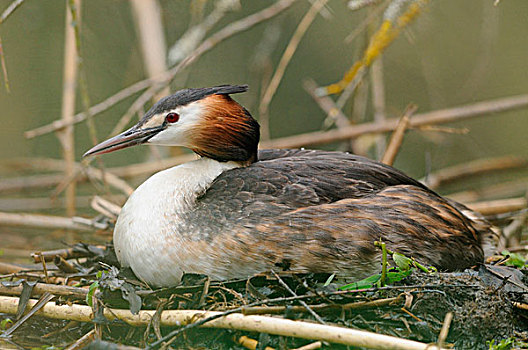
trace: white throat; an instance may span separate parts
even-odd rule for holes
[[[138,277],[147,282],[158,281],[166,279],[167,284],[176,284],[179,280],[183,271],[175,271],[174,262],[166,261],[162,258],[177,237],[174,227],[180,216],[194,207],[198,196],[204,193],[209,187],[213,180],[223,172],[241,166],[235,162],[220,162],[206,158],[201,158],[157,173],[142,183],[129,198],[123,207],[116,224],[114,232],[114,245],[118,259],[123,266],[130,266]]]

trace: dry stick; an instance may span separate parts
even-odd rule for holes
[[[3,44],[1,37],[0,38],[0,61],[4,78],[4,85],[7,92],[10,93],[9,81],[8,77],[7,66],[5,61],[5,57],[4,53]]]
[[[436,189],[445,184],[469,177],[470,178],[480,174],[486,174],[493,171],[499,171],[523,168],[528,166],[528,161],[523,158],[511,156],[507,156],[503,157],[486,159],[481,159],[465,163],[442,169],[427,176],[427,179],[422,180],[429,188]]]
[[[0,24],[2,24],[18,7],[22,4],[24,0],[15,0],[11,2],[11,3],[4,11],[0,17]]]
[[[148,77],[154,80],[159,75],[167,70],[166,57],[167,59],[167,50],[166,46],[160,7],[157,1],[132,0],[131,5],[139,38],[144,67]],[[158,146],[149,146],[150,155],[156,158],[161,158],[159,154],[168,155],[167,148],[162,149]],[[168,85],[152,99],[156,100],[171,93]]]
[[[74,26],[79,25],[73,22],[72,16],[71,3],[67,1],[65,23],[64,56],[63,81],[61,119],[70,124],[73,119],[75,108],[77,70],[78,66],[77,61],[78,54],[75,42],[75,33]],[[71,124],[66,127],[57,131],[57,136],[61,144],[65,163],[64,175],[67,179],[74,174],[75,168],[74,128]],[[75,215],[75,182],[70,182],[66,188],[65,193],[66,215],[70,217]],[[79,7],[79,0],[75,0],[73,6]]]
[[[35,214],[17,213],[10,213],[0,212],[0,226],[31,227],[53,229],[63,229],[79,231],[93,231],[93,228],[76,223],[72,218],[53,216]]]
[[[86,296],[88,293],[88,289],[81,288],[62,285],[51,284],[41,283],[36,283],[34,287],[33,286],[32,296],[37,296],[45,294],[47,292],[55,295],[83,300],[85,300]],[[20,296],[24,287],[21,284],[17,286],[12,287],[8,287],[0,284],[0,295],[16,296]]]
[[[95,330],[93,329],[87,333],[63,350],[76,350],[85,348],[90,343],[94,340],[95,336]]]
[[[487,201],[471,203],[466,203],[467,207],[484,215],[490,215],[503,213],[514,212],[528,207],[528,200],[524,197],[517,198],[503,199]]]
[[[528,311],[528,304],[517,302],[513,302],[513,306],[516,308]]]
[[[259,106],[259,119],[261,126],[262,138],[267,141],[270,137],[269,130],[269,106],[274,95],[284,75],[284,73],[300,42],[308,29],[328,0],[318,0],[312,4],[312,5],[300,22],[296,30],[292,36],[281,58],[273,76],[261,99]]]
[[[29,139],[59,130],[69,125],[73,125],[85,121],[89,116],[95,116],[101,113],[120,102],[133,95],[149,87],[154,82],[149,79],[146,79],[129,86],[126,88],[109,97],[103,101],[93,106],[85,112],[81,112],[75,115],[72,121],[67,123],[62,120],[57,120],[51,123],[25,132],[23,136]]]
[[[361,32],[367,28],[369,24],[383,12],[391,2],[390,0],[386,0],[384,3],[377,7],[374,11],[370,12],[360,24],[354,28],[354,31],[345,37],[344,42],[347,43],[351,43]]]
[[[321,341],[317,341],[312,343],[293,349],[291,350],[309,350],[318,349],[322,347],[323,343]]]
[[[6,211],[10,212],[17,211],[39,211],[53,209],[64,208],[65,206],[64,198],[58,198],[54,201],[48,197],[28,198],[16,198],[8,197],[6,198],[0,198],[0,211]],[[76,196],[76,208],[86,208],[93,207],[92,204],[94,197],[93,195],[85,196]],[[122,195],[111,195],[104,198],[114,203],[124,203],[126,197]],[[110,219],[113,215],[109,215]],[[109,212],[105,212],[106,215]]]
[[[307,79],[303,81],[303,87],[320,107],[324,111],[326,111],[328,115],[333,121],[335,125],[339,128],[350,126],[351,124],[346,115],[338,108],[336,108],[336,104],[330,97],[326,96],[318,96],[316,93],[317,85],[313,79]]]
[[[453,312],[448,312],[445,316],[443,324],[437,340],[437,347],[442,348],[447,337],[453,316]]]
[[[291,320],[276,317],[256,316],[245,316],[239,313],[233,313],[210,321],[202,326],[211,328],[234,329],[253,332],[259,332],[292,337],[325,341],[347,345],[379,349],[435,350],[439,348],[435,345],[427,344],[405,339],[337,326],[331,326]],[[91,322],[94,316],[91,307],[77,304],[67,305],[57,305],[53,302],[48,302],[36,315],[50,318],[72,320],[83,322]],[[220,312],[196,310],[168,310],[161,313],[161,325],[173,327],[189,324],[198,318],[205,318],[225,314]],[[156,310],[141,310],[136,316],[128,310],[116,309],[104,309],[104,316],[111,321],[118,319],[135,326],[146,326],[154,314]],[[18,299],[13,297],[0,296],[0,313],[16,314]],[[28,305],[33,306],[37,301],[29,300]]]
[[[28,304],[31,308],[31,310],[23,316],[8,329],[2,333],[2,337],[8,337],[14,332],[26,321],[46,305],[55,295],[48,293],[44,293],[38,301],[34,300],[30,300],[34,303],[29,302]],[[9,298],[11,297],[6,297]]]
[[[381,162],[388,165],[393,165],[394,161],[402,143],[406,131],[409,125],[410,118],[414,113],[417,109],[417,106],[410,104],[406,109],[403,116],[401,117],[395,130],[392,135],[388,146],[382,158]]]
[[[382,60],[383,56],[380,56],[372,63],[370,71],[370,76],[372,96],[372,104],[374,112],[374,117],[373,115],[374,122],[383,122],[386,118],[385,94],[385,90],[383,76],[383,62]],[[382,156],[386,151],[387,143],[384,135],[379,135],[376,139],[376,145],[377,159],[383,159]],[[376,12],[374,10],[369,12]]]
[[[326,322],[316,313],[307,305],[307,303],[302,300],[299,300],[299,303],[321,324],[326,325]],[[271,270],[271,272],[282,286],[293,296],[297,296],[297,295],[282,279],[275,271]]]
[[[482,188],[463,191],[449,194],[448,197],[462,203],[467,202],[474,202],[480,199],[503,198],[517,196],[527,191],[528,187],[528,178],[525,177],[518,180],[509,181],[491,185]]]
[[[260,349],[259,347],[259,343],[257,340],[250,338],[246,336],[241,336],[238,338],[234,337],[234,341],[238,344],[248,349],[254,350],[258,348]],[[267,346],[263,349],[266,350],[274,350],[276,349],[271,347]]]
[[[475,103],[458,107],[439,110],[414,115],[411,119],[410,126],[413,127],[430,124],[436,124],[453,122],[501,112],[523,108],[528,106],[528,94]],[[261,142],[261,148],[293,148],[311,145],[318,145],[341,141],[356,138],[361,135],[372,133],[381,133],[393,130],[397,127],[398,120],[394,119],[390,119],[380,123],[368,123],[327,131],[318,131]]]
[[[31,270],[31,269],[7,263],[1,262],[0,263],[0,275],[10,274],[17,273],[23,271]],[[0,283],[0,293],[1,295],[2,286]]]
[[[76,259],[86,257],[91,257],[92,255],[91,253],[77,250],[74,248],[63,248],[65,249],[60,249],[40,252],[45,260],[45,261],[49,262],[53,261],[56,256],[59,256],[67,260],[72,259]],[[35,253],[31,255],[35,263],[41,262],[41,258],[40,254]],[[95,248],[102,249],[106,249],[105,245],[96,245]]]
[[[352,310],[376,307],[386,306],[402,300],[401,296],[396,297],[367,301],[356,302],[344,304],[327,304],[309,305],[312,310],[322,311],[329,310]],[[277,314],[283,313],[287,310],[295,313],[308,312],[308,310],[303,306],[297,306],[268,306],[242,307],[241,313],[245,315]]]

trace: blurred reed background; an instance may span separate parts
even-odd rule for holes
[[[421,113],[522,95],[528,93],[528,2],[524,0],[364,1],[329,0],[265,1],[205,0],[175,1],[162,0],[0,1],[0,12],[17,5],[16,9],[0,21],[0,37],[8,83],[0,85],[0,174],[0,212],[44,213],[67,218],[76,215],[94,216],[92,194],[121,205],[127,193],[156,169],[140,171],[122,167],[187,154],[178,150],[165,154],[160,150],[139,147],[109,155],[81,166],[81,155],[95,142],[135,122],[156,98],[185,87],[211,86],[225,83],[250,85],[250,92],[235,97],[263,124],[263,139],[274,139],[316,131],[346,128],[350,125],[401,117],[409,104],[415,104]],[[407,130],[394,165],[418,179],[447,167],[476,160],[500,158],[495,168],[508,168],[508,172],[485,172],[483,176],[471,176],[468,181],[437,189],[443,193],[503,186],[502,190],[485,195],[467,191],[456,197],[467,202],[512,197],[522,200],[527,184],[526,159],[528,154],[526,94],[513,109],[442,125],[451,129]],[[82,239],[108,241],[109,235],[76,236],[56,228],[28,229],[6,219],[0,228],[0,239],[5,259],[23,257],[29,249],[56,247],[60,241]],[[380,160],[390,133],[379,138],[367,133],[349,142],[325,142],[312,147],[355,151]],[[340,81],[357,61],[362,62],[377,34],[379,39],[373,62],[364,63],[345,92],[321,98],[307,92],[314,86],[322,87]],[[92,111],[89,120],[52,132],[38,133],[57,120],[67,120],[102,102],[104,109]],[[341,104],[342,115],[334,119],[321,107],[326,102]],[[392,32],[380,37],[384,18],[392,22]],[[103,101],[118,93],[124,98],[114,104]],[[162,85],[156,83],[168,68],[176,74],[161,77]],[[310,147],[310,141],[293,145]],[[31,217],[21,217],[22,223],[27,223]],[[180,158],[162,164],[176,164]],[[71,222],[75,231],[80,222]],[[111,169],[102,174],[96,169]]]

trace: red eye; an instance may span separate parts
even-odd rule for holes
[[[179,115],[176,113],[169,113],[168,115],[167,113],[165,120],[169,123],[174,123],[179,121]]]

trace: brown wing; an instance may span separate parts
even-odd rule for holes
[[[389,248],[445,270],[461,269],[482,262],[483,256],[479,234],[473,222],[446,200],[416,181],[395,169],[365,158],[338,152],[273,150],[259,153],[260,161],[246,168],[234,169],[221,174],[199,199],[195,210],[189,214],[185,221],[189,226],[184,231],[193,230],[195,239],[208,241],[218,247],[218,252],[225,252],[225,266],[217,267],[229,275],[230,265],[252,266],[256,273],[286,266],[293,271],[308,272],[346,271],[348,275],[362,277],[379,269],[378,251],[372,242],[381,239],[387,243]]]

